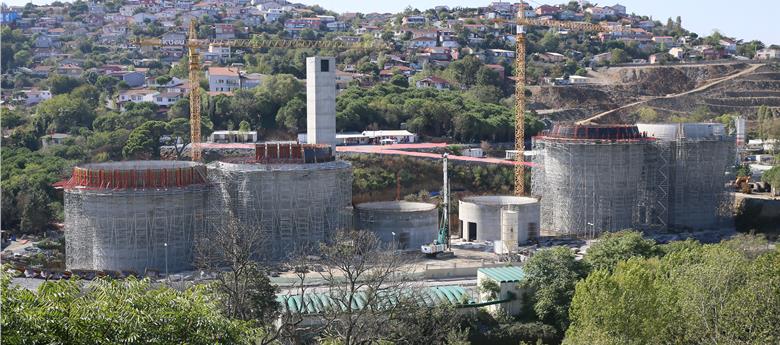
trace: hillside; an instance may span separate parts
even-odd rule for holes
[[[531,106],[542,115],[554,120],[570,121],[585,119],[600,113],[625,107],[599,118],[598,123],[637,121],[635,113],[639,107],[647,106],[658,112],[658,121],[668,119],[673,116],[684,117],[695,110],[705,108],[712,117],[727,113],[738,113],[750,117],[756,114],[758,107],[765,105],[777,113],[780,108],[780,69],[775,65],[759,65],[737,62],[733,63],[667,66],[616,67],[589,72],[588,76],[593,78],[593,83],[581,85],[531,87],[532,98]]]

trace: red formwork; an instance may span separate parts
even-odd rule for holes
[[[310,144],[288,143],[268,143],[256,144],[255,157],[255,162],[268,164],[281,163],[311,163],[332,161],[334,158],[332,149],[329,145],[321,144]]]
[[[177,167],[173,165],[169,167],[128,169],[119,165],[98,165],[94,167],[74,167],[72,176],[64,188],[121,189],[152,189],[180,187],[207,183],[206,176],[206,167],[201,165],[184,167]]]

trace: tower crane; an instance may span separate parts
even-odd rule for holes
[[[525,41],[526,37],[525,26],[556,27],[579,31],[595,31],[599,32],[620,31],[624,31],[624,28],[606,27],[601,25],[583,22],[562,21],[550,20],[543,20],[531,18],[525,18],[524,4],[521,0],[517,16],[515,76],[516,76],[515,103],[515,148],[516,152],[515,159],[518,163],[515,166],[515,195],[521,196],[525,193],[524,140],[524,125],[526,102],[525,96],[526,70],[526,50]]]
[[[196,21],[194,19],[190,21],[187,40],[185,44],[188,50],[189,66],[188,65],[190,88],[190,116],[191,138],[191,155],[192,161],[201,161],[201,116],[199,86],[199,73],[201,69],[199,58],[199,49],[204,47],[213,46],[257,49],[262,48],[287,48],[291,49],[304,48],[325,48],[342,49],[362,45],[358,43],[330,40],[326,41],[314,40],[289,40],[263,39],[256,37],[252,39],[197,39]],[[165,46],[161,39],[131,39],[128,43],[143,46]],[[384,44],[377,44],[374,48],[385,48]]]

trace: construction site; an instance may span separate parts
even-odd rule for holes
[[[76,167],[65,189],[65,227],[68,269],[176,272],[194,268],[194,243],[216,229],[233,226],[242,231],[259,233],[263,244],[251,255],[262,262],[282,262],[294,255],[316,254],[319,244],[328,243],[339,229],[369,230],[392,247],[436,259],[439,254],[459,252],[460,259],[481,266],[493,261],[513,260],[522,247],[558,238],[590,239],[601,233],[633,228],[648,231],[698,231],[727,226],[729,195],[725,187],[729,166],[735,162],[734,142],[722,124],[593,124],[609,117],[592,117],[578,123],[559,122],[532,139],[532,160],[525,162],[524,120],[526,105],[524,73],[518,73],[515,112],[514,160],[452,156],[453,164],[497,164],[514,166],[515,195],[469,195],[458,202],[456,212],[451,211],[447,154],[410,151],[412,145],[390,145],[380,148],[360,146],[339,150],[338,154],[408,155],[420,159],[442,160],[442,179],[433,203],[400,201],[382,200],[353,204],[353,168],[336,154],[336,58],[319,56],[306,58],[307,142],[268,142],[244,145],[240,156],[219,157],[205,165],[202,160],[199,130],[193,130],[189,152],[193,162],[164,161],[101,163]],[[573,30],[600,31],[600,26],[524,19],[518,18],[517,71],[525,71],[525,25],[558,26]],[[190,73],[197,82],[198,60],[197,47],[209,42],[195,39],[195,28],[190,26]],[[201,128],[198,100],[191,102],[191,128]],[[456,270],[437,260],[431,264],[445,270],[431,275],[448,276]],[[527,191],[525,173],[530,167],[531,185]],[[207,147],[218,152],[221,145],[212,143]],[[236,143],[225,146],[235,150]],[[449,221],[457,213],[457,222]]]

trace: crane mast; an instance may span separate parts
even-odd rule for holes
[[[515,101],[515,147],[516,153],[515,160],[517,163],[515,166],[515,195],[521,196],[525,193],[524,139],[524,124],[526,103],[525,96],[526,70],[526,47],[525,43],[526,37],[525,27],[530,26],[555,27],[581,31],[599,31],[603,32],[612,31],[626,32],[631,28],[619,27],[609,28],[596,24],[581,22],[576,22],[549,20],[543,20],[531,18],[525,18],[524,2],[520,1],[517,18],[515,74],[516,78]]]
[[[515,166],[515,195],[519,196],[525,194],[525,167],[523,163],[524,159],[524,129],[525,107],[525,97],[526,65],[525,28],[520,21],[524,19],[524,5],[521,0],[517,16],[519,20],[518,22],[516,36],[516,57],[515,74],[516,78],[515,99],[515,148],[516,152],[515,159],[517,163]]]
[[[200,69],[198,47],[196,42],[197,36],[197,32],[195,26],[195,19],[190,21],[189,31],[189,35],[187,43],[189,58],[189,71],[190,93],[189,101],[190,109],[191,151],[191,157],[192,161],[201,161],[201,104],[200,100],[199,75]]]

